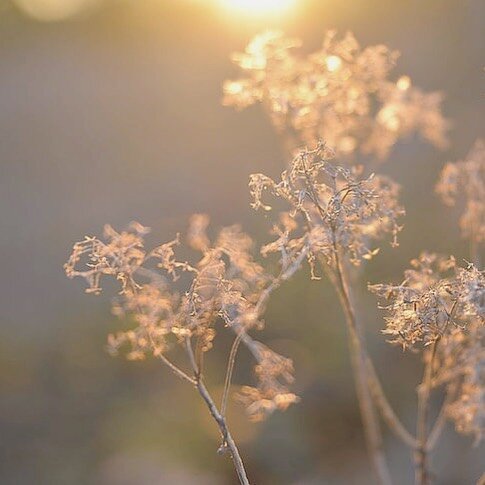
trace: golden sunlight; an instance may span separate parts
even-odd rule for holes
[[[342,65],[342,59],[338,56],[334,55],[330,55],[332,56],[328,56],[325,60],[325,63],[328,70],[328,71],[333,72],[339,70]]]
[[[251,14],[265,14],[282,12],[287,9],[293,4],[295,3],[295,0],[220,0],[223,6]]]

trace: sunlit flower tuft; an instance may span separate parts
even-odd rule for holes
[[[438,93],[425,93],[413,85],[409,76],[401,76],[396,82],[389,79],[399,54],[382,44],[363,48],[349,31],[340,40],[332,29],[324,37],[322,48],[306,56],[299,55],[295,50],[302,43],[297,39],[286,38],[281,32],[266,32],[255,37],[248,45],[243,53],[233,54],[232,59],[242,72],[242,78],[225,82],[223,104],[242,109],[256,103],[262,103],[270,116],[274,125],[291,143],[295,149],[303,145],[313,145],[320,139],[324,139],[335,148],[338,155],[348,161],[355,155],[370,156],[385,159],[393,146],[399,139],[417,132],[427,141],[439,147],[447,145],[446,132],[449,124],[441,114],[442,96]]]

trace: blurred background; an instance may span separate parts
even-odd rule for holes
[[[199,396],[152,360],[135,363],[109,357],[104,349],[107,334],[116,328],[108,293],[96,298],[84,294],[82,281],[68,282],[62,268],[74,241],[99,232],[107,221],[119,229],[134,219],[153,228],[148,243],[157,244],[184,230],[191,212],[209,212],[215,227],[239,221],[261,244],[267,239],[268,221],[249,207],[248,175],[256,171],[276,175],[285,164],[283,147],[259,105],[240,113],[221,106],[221,84],[237,73],[228,58],[233,51],[242,49],[254,34],[271,27],[302,38],[306,50],[318,49],[326,29],[352,30],[362,45],[384,43],[403,52],[394,75],[408,74],[421,88],[445,92],[444,114],[453,121],[450,149],[442,153],[414,138],[399,143],[382,169],[403,185],[402,201],[407,210],[400,249],[385,248],[365,269],[358,301],[366,316],[369,345],[390,398],[409,428],[414,428],[415,386],[421,374],[419,359],[387,345],[379,331],[382,325],[373,296],[366,293],[365,282],[398,281],[409,260],[425,248],[466,257],[468,252],[458,233],[456,212],[443,207],[432,191],[443,163],[463,157],[477,137],[484,135],[485,2],[478,0],[287,0],[271,11],[271,1],[211,0],[0,0],[0,250],[2,267],[0,302],[0,484],[215,485],[236,483],[229,459],[216,455],[220,437]],[[305,269],[277,292],[268,310],[262,340],[294,360],[301,403],[261,424],[249,424],[240,405],[230,403],[229,418],[254,484],[374,484],[366,455],[347,351],[343,321],[333,290],[323,281],[311,282]],[[448,427],[432,461],[437,484],[475,484],[484,468],[485,451]],[[409,452],[387,434],[386,446],[397,485],[412,483],[413,472]],[[209,358],[210,386],[219,394],[229,343],[223,340]],[[241,352],[235,383],[251,382],[251,359]],[[254,9],[240,7],[254,2]]]

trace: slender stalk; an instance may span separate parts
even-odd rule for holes
[[[196,386],[201,396],[205,402],[212,416],[216,422],[220,430],[223,440],[223,446],[222,451],[226,447],[229,449],[240,484],[245,485],[250,485],[245,469],[244,465],[235,442],[230,432],[229,431],[225,420],[218,410],[205,385],[202,379],[198,378]]]
[[[442,405],[437,419],[429,436],[427,434],[429,401],[432,385],[432,377],[437,350],[438,346],[452,319],[459,300],[457,297],[448,313],[448,317],[442,332],[433,343],[431,351],[431,356],[425,367],[423,380],[418,390],[418,406],[417,429],[417,449],[415,455],[415,461],[416,467],[415,480],[417,484],[427,485],[431,481],[427,469],[428,455],[435,445],[440,435],[446,420],[446,410],[449,403],[452,400],[457,388],[456,382],[448,391],[448,393]]]
[[[229,394],[236,357],[241,341],[245,341],[247,345],[249,341],[254,342],[247,334],[244,325],[236,321],[231,324],[232,329],[236,332],[236,337],[232,345],[228,361],[221,405],[221,412],[222,416],[225,416]],[[272,292],[280,286],[281,282],[285,277],[284,271],[282,271],[277,278],[274,279],[268,287],[263,290],[254,308],[254,315],[258,318],[264,310],[266,304]],[[259,361],[260,359],[260,353],[259,350],[256,352],[252,351],[254,357]]]
[[[180,378],[184,380],[185,380],[193,385],[197,384],[196,383],[195,379],[194,379],[190,377],[183,371],[175,365],[168,359],[162,354],[161,354],[157,356],[160,360],[172,370],[172,372]]]
[[[368,450],[375,472],[380,484],[384,485],[391,484],[392,482],[382,447],[382,436],[377,415],[373,404],[368,382],[368,359],[363,345],[361,332],[350,297],[350,291],[345,279],[343,271],[338,254],[338,248],[335,251],[335,271],[337,284],[336,288],[345,316],[348,331],[350,352],[360,409]]]
[[[153,354],[158,358],[178,377],[194,385],[195,385],[196,381],[191,377],[184,372],[184,371],[174,364],[166,357],[161,353]],[[136,295],[138,291],[137,286],[133,282],[129,282],[130,290]],[[156,346],[153,340],[151,333],[148,333],[149,339],[152,346],[155,349]],[[140,314],[144,314],[142,308],[137,303],[137,309]]]
[[[376,373],[375,369],[369,357],[367,360],[368,378],[369,388],[375,403],[382,417],[392,432],[407,445],[413,449],[417,446],[417,442],[414,436],[409,433],[398,418],[386,397]]]
[[[221,415],[225,417],[230,387],[231,385],[233,371],[235,363],[236,355],[242,339],[243,328],[241,328],[240,332],[235,338],[232,346],[230,352],[226,374],[221,405]]]
[[[349,287],[345,279],[344,270],[340,261],[339,252],[335,237],[335,228],[332,227],[334,234],[334,245],[335,265],[334,272],[325,269],[329,266],[321,261],[325,272],[331,275],[330,279],[337,291],[345,317],[348,331],[350,353],[356,388],[368,451],[377,477],[381,485],[387,485],[392,483],[390,475],[382,448],[382,436],[377,415],[375,411],[369,387],[367,368],[367,356],[363,342],[363,336],[352,305]],[[325,211],[320,204],[316,195],[308,174],[306,166],[304,166],[307,188],[311,199],[323,220],[325,219]],[[348,190],[344,198],[349,194]]]
[[[194,371],[195,386],[208,408],[211,415],[218,426],[222,437],[222,444],[220,449],[221,453],[228,449],[231,455],[235,471],[241,485],[250,485],[243,462],[236,444],[229,430],[224,417],[218,409],[207,388],[197,365],[191,342],[189,337],[186,338],[186,347],[189,358]]]
[[[446,411],[449,404],[454,400],[458,386],[455,382],[448,390],[440,410],[439,414],[431,431],[428,436],[427,447],[428,452],[432,451],[438,441],[441,434],[446,423],[447,416],[446,415]]]
[[[430,475],[428,469],[428,452],[427,441],[429,405],[429,399],[431,391],[431,380],[436,352],[439,341],[438,339],[432,344],[431,355],[425,366],[422,382],[418,389],[418,409],[417,418],[416,437],[418,442],[415,454],[415,481],[416,485],[430,485]]]

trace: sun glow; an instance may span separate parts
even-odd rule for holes
[[[291,5],[295,3],[295,0],[220,0],[225,7],[251,14],[266,14],[282,12],[288,9]]]

